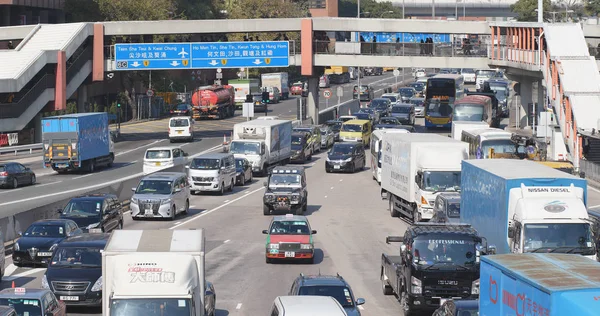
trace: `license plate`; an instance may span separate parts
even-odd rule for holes
[[[285,252],[285,257],[288,258],[294,258],[295,256],[295,252]]]
[[[443,125],[437,125],[437,127],[441,128],[445,126]]]
[[[146,209],[145,211],[145,215],[149,216],[147,215],[153,215],[153,211],[150,209]]]
[[[91,228],[93,229],[89,229],[89,233],[102,233],[102,229],[98,228]]]
[[[444,304],[447,300],[448,299],[440,299],[440,306]]]
[[[155,165],[155,166],[159,166],[162,164],[160,162],[156,162]]]
[[[63,150],[66,148],[62,146],[59,147],[55,147],[56,150]]]
[[[340,166],[339,165],[335,165],[334,168],[335,169],[340,169]]]
[[[42,257],[50,257],[52,256],[52,252],[38,252],[37,256]]]
[[[78,301],[79,299],[79,297],[77,296],[60,296],[60,300],[65,301]]]
[[[178,131],[177,130],[178,134],[182,134],[182,131]]]

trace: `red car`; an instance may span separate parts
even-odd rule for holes
[[[301,83],[295,83],[290,87],[290,91],[292,95],[301,95],[302,93],[303,88],[303,84]]]
[[[272,263],[275,259],[288,260],[305,260],[311,263],[314,263],[314,244],[313,235],[318,232],[315,230],[311,230],[308,220],[305,216],[288,214],[284,216],[275,216],[272,220],[269,226],[269,230],[263,230],[263,234],[267,234],[266,245],[266,263]]]

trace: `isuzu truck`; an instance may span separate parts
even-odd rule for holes
[[[263,176],[267,175],[269,168],[276,165],[289,163],[291,155],[291,144],[292,122],[288,120],[255,120],[236,124],[235,123],[233,131],[233,139],[230,144],[229,150],[237,158],[246,158],[252,164],[252,172]]]
[[[531,316],[535,315],[552,316],[586,316],[599,315],[600,283],[598,276],[600,269],[600,263],[577,256],[573,256],[566,254],[503,254],[505,255],[481,256],[481,268],[479,307],[479,315],[484,316]]]
[[[489,126],[486,122],[480,121],[477,122],[473,121],[453,121],[451,131],[451,138],[461,141],[462,139],[462,132],[465,131],[483,129],[489,128]]]
[[[587,181],[533,161],[508,159],[463,160],[460,217],[461,222],[472,224],[479,232],[484,232],[489,242],[496,245],[498,254],[515,253],[541,253],[545,252],[579,254],[595,260],[596,250],[586,207],[587,191]]]
[[[117,316],[122,315],[182,315],[201,316],[205,315],[205,240],[203,228],[192,230],[117,230],[113,232],[102,254],[102,285],[103,315]]]
[[[433,217],[433,208],[438,192],[456,192],[460,190],[461,170],[461,161],[468,158],[468,145],[469,144],[436,134],[412,133],[408,134],[387,133],[383,135],[382,147],[381,195],[383,199],[388,199],[391,217],[406,216],[416,222]]]

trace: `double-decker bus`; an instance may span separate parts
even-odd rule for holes
[[[425,110],[425,128],[442,128],[451,129],[452,116],[454,101],[464,96],[464,81],[462,75],[454,74],[440,74],[427,79],[425,102],[424,104]]]

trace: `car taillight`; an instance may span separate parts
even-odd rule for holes
[[[4,171],[5,172],[0,172],[0,176],[8,176],[8,172]]]

